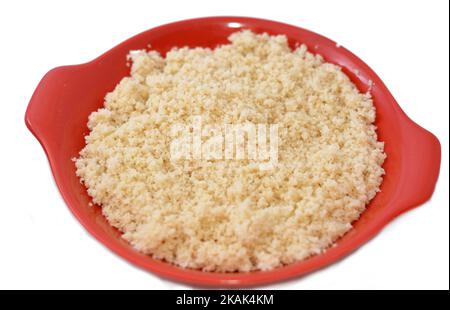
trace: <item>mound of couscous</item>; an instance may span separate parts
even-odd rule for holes
[[[90,132],[76,162],[77,174],[85,185],[94,203],[99,205],[109,222],[123,232],[123,237],[141,252],[183,267],[222,272],[265,270],[292,263],[323,251],[349,230],[379,189],[384,172],[382,165],[385,158],[383,143],[377,141],[374,107],[370,95],[361,93],[338,66],[324,62],[321,56],[310,54],[304,44],[291,51],[285,36],[272,36],[244,31],[229,36],[230,43],[216,48],[174,48],[164,57],[154,51],[135,51],[131,53],[131,77],[125,77],[105,99],[104,107],[90,115],[88,125]],[[257,163],[250,159],[171,159],[170,148],[173,137],[170,130],[173,124],[192,124],[195,117],[201,117],[203,124],[276,124],[278,129],[278,156],[276,164],[270,169],[259,169]]]

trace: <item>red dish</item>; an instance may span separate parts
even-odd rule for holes
[[[38,85],[31,99],[25,115],[26,125],[39,141],[47,154],[56,183],[65,201],[75,216],[90,233],[111,250],[137,266],[163,277],[200,286],[231,287],[260,285],[300,276],[328,265],[344,257],[368,241],[396,216],[423,203],[431,197],[439,174],[441,152],[439,140],[432,134],[414,123],[401,109],[382,81],[366,64],[353,54],[325,37],[295,26],[267,20],[241,17],[210,17],[177,22],[161,26],[139,34],[113,48],[93,61],[81,65],[58,67],[48,72]],[[126,242],[120,238],[120,232],[108,224],[99,206],[89,207],[90,198],[75,174],[75,167],[72,160],[84,146],[84,136],[89,133],[86,125],[88,115],[102,106],[104,96],[125,76],[129,74],[129,68],[126,63],[126,56],[130,50],[145,49],[150,43],[152,48],[164,54],[174,46],[211,47],[226,43],[228,35],[240,29],[250,29],[256,33],[283,34],[287,36],[291,45],[304,42],[312,52],[320,53],[329,62],[338,64],[363,93],[370,88],[377,111],[378,138],[385,142],[385,151],[388,157],[384,165],[386,173],[381,189],[349,233],[340,239],[335,246],[320,254],[303,261],[269,271],[242,273],[215,273],[184,269],[152,258],[136,251]]]

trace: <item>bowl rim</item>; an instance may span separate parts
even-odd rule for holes
[[[437,166],[433,165],[433,176],[430,181],[430,189],[418,200],[408,205],[392,209],[371,221],[366,230],[358,236],[353,245],[338,249],[330,248],[326,251],[327,255],[320,254],[299,262],[266,271],[259,271],[244,273],[226,273],[206,272],[178,267],[166,262],[159,261],[152,259],[142,260],[133,249],[126,250],[113,243],[104,235],[88,224],[79,211],[71,202],[61,185],[62,176],[55,167],[55,159],[40,128],[34,124],[32,118],[33,106],[37,104],[34,99],[44,88],[47,80],[65,70],[86,67],[103,60],[114,51],[129,44],[139,37],[151,32],[156,32],[170,28],[175,28],[193,23],[205,25],[209,23],[249,23],[255,25],[263,25],[273,29],[280,28],[288,28],[306,33],[327,44],[337,45],[335,42],[323,36],[303,28],[276,21],[249,17],[225,16],[214,16],[182,20],[155,27],[140,33],[124,41],[92,60],[83,64],[60,67],[50,70],[43,78],[32,97],[26,111],[25,122],[28,128],[41,144],[48,158],[55,181],[64,200],[73,214],[89,233],[112,251],[134,265],[162,277],[200,287],[250,287],[284,281],[301,276],[334,263],[353,252],[378,233],[386,225],[398,215],[419,205],[430,198],[439,174],[440,160],[440,144],[436,137],[410,120],[402,110],[382,81],[371,68],[355,55],[343,47],[337,46],[336,48],[358,66],[368,72],[372,80],[387,98],[392,106],[399,120],[407,126],[425,133],[427,141],[433,140],[434,157],[438,162]]]

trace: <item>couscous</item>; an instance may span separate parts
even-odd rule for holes
[[[139,251],[182,267],[221,272],[267,270],[304,259],[325,250],[349,230],[378,191],[384,172],[382,165],[385,158],[383,143],[378,141],[374,123],[376,115],[370,93],[361,93],[338,66],[325,62],[321,56],[310,53],[303,44],[291,50],[285,37],[241,31],[229,36],[230,43],[214,48],[174,48],[163,57],[156,51],[134,51],[130,53],[131,76],[124,78],[105,98],[104,107],[91,114],[88,121],[90,132],[86,139],[86,145],[75,160],[77,174],[85,185],[89,194],[111,224],[123,232],[123,238]],[[193,124],[196,117],[201,117],[203,125],[244,124],[277,125],[277,161],[271,169],[260,169],[257,162],[248,158],[171,158],[170,147],[174,138],[170,131],[173,124]]]

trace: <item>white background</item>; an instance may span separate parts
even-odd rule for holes
[[[23,123],[24,113],[32,92],[44,74],[55,66],[89,61],[129,37],[147,29],[169,22],[195,17],[219,15],[239,15],[272,19],[304,27],[329,37],[352,51],[372,67],[384,81],[407,114],[414,120],[438,136],[444,150],[440,177],[433,198],[421,207],[401,216],[385,228],[381,233],[355,253],[338,263],[303,278],[264,288],[303,289],[449,289],[449,283],[449,137],[449,15],[448,1],[317,1],[231,1],[126,1],[0,1],[0,127],[1,142],[0,161],[0,289],[160,289],[183,288],[180,284],[164,280],[136,268],[110,252],[87,233],[71,214],[63,202],[55,185],[44,152]]]

